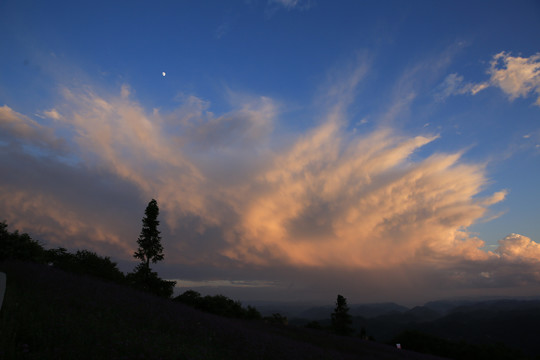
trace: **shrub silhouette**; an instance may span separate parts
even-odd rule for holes
[[[279,313],[273,313],[272,316],[266,317],[264,317],[264,320],[269,323],[283,325],[288,325],[288,321],[287,317],[282,315]]]
[[[71,253],[65,248],[61,247],[45,250],[39,242],[32,239],[28,234],[8,231],[6,222],[0,222],[0,261],[9,260],[20,260],[46,263],[62,270],[75,273],[87,275],[119,283],[128,283],[136,288],[164,297],[171,297],[176,282],[163,280],[157,276],[157,273],[151,271],[145,262],[138,265],[133,272],[126,276],[117,268],[117,264],[108,257],[103,257],[91,251],[85,250],[78,250],[75,254]]]
[[[248,306],[247,309],[243,308],[240,301],[235,301],[225,296],[220,294],[212,296],[208,295],[203,297],[197,291],[189,290],[173,299],[203,311],[226,317],[250,319],[261,319],[262,317],[256,308]]]
[[[218,315],[230,317],[235,317],[239,318],[243,317],[243,309],[239,301],[235,301],[223,295],[217,294],[219,295],[212,296],[208,295],[203,298],[202,307],[203,310],[214,313]]]
[[[161,279],[156,272],[151,271],[149,267],[147,267],[145,263],[142,263],[137,266],[133,272],[126,275],[126,281],[135,288],[160,296],[170,298],[173,294],[176,281],[169,281]]]
[[[0,261],[5,260],[17,260],[47,263],[63,270],[89,275],[120,283],[124,281],[124,275],[117,267],[116,263],[112,262],[109,257],[102,257],[93,252],[86,250],[82,250],[78,251],[74,254],[68,252],[67,249],[61,247],[54,249],[45,250],[43,246],[37,241],[33,240],[27,233],[19,233],[18,229],[13,232],[8,231],[6,222],[0,222]]]
[[[254,307],[248,305],[246,310],[245,311],[245,317],[248,319],[261,319],[262,317],[261,313]]]
[[[314,320],[309,322],[304,326],[307,328],[315,329],[318,330],[322,330],[323,328],[319,322]]]
[[[4,221],[0,223],[0,261],[10,259],[39,262],[43,261],[44,249],[40,243],[34,240],[26,233],[21,233],[17,230],[11,233],[7,230],[8,224]]]
[[[48,263],[63,270],[92,276],[118,283],[123,283],[125,279],[124,274],[117,268],[117,264],[111,261],[109,257],[102,257],[93,252],[86,250],[79,250],[74,254],[68,252],[65,248],[60,247],[55,249],[50,249],[45,251],[45,258]]]
[[[193,290],[188,290],[174,298],[175,301],[181,302],[187,305],[194,307],[200,308],[200,304],[202,303],[202,299],[201,294]]]
[[[66,248],[60,247],[46,250],[45,258],[48,264],[64,270],[71,271],[75,268],[74,264],[75,260],[73,254],[69,253]]]
[[[123,273],[117,268],[117,264],[111,261],[109,257],[102,257],[93,252],[86,250],[76,251],[75,258],[77,263],[84,273],[101,278],[111,280],[117,282],[121,282],[125,279]]]

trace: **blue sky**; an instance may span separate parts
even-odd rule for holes
[[[539,296],[540,274],[540,122],[540,5],[533,1],[506,2],[462,1],[325,1],[321,0],[50,2],[8,0],[0,3],[0,158],[3,170],[0,182],[1,219],[53,247],[83,248],[109,255],[128,272],[134,265],[133,252],[145,206],[154,197],[160,206],[166,261],[156,266],[163,277],[179,279],[179,285],[208,285],[201,291],[217,291],[248,300],[290,297],[298,300],[331,301],[339,291],[353,302],[392,301],[415,303],[441,297],[482,295]]]

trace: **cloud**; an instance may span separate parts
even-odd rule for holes
[[[527,97],[532,93],[536,93],[538,97],[535,104],[540,106],[540,52],[527,58],[519,57],[514,57],[505,52],[501,52],[493,57],[489,73],[491,76],[490,81],[492,85],[498,87],[509,96],[510,100],[520,97]]]
[[[434,153],[419,158],[418,152],[438,140],[439,135],[430,133],[408,134],[384,125],[362,134],[347,132],[346,108],[368,68],[362,60],[349,76],[336,74],[327,90],[324,112],[318,124],[300,135],[282,134],[279,125],[280,108],[273,98],[233,95],[230,112],[212,114],[210,102],[191,95],[179,96],[179,108],[169,113],[146,109],[141,103],[131,99],[129,86],[122,86],[116,95],[107,95],[90,88],[64,88],[62,106],[49,107],[40,123],[5,106],[0,109],[0,125],[5,135],[0,143],[1,159],[7,174],[0,179],[0,205],[6,211],[8,223],[59,245],[114,251],[123,260],[131,257],[145,204],[154,197],[160,205],[167,264],[192,274],[194,280],[222,280],[271,281],[265,289],[293,290],[305,295],[345,289],[377,292],[378,296],[417,289],[488,288],[534,284],[538,270],[536,241],[516,235],[503,239],[496,250],[484,251],[484,241],[468,233],[467,228],[487,215],[490,206],[504,200],[506,191],[484,194],[488,182],[483,165],[464,161],[462,152]],[[39,144],[40,155],[24,146],[12,147],[8,144]],[[455,74],[447,83],[459,89],[463,80]],[[180,276],[171,268],[165,272],[172,278]],[[53,151],[62,143],[63,152]]]
[[[487,82],[475,83],[464,82],[464,77],[455,73],[449,74],[441,84],[435,89],[435,98],[440,101],[445,99],[450,96],[468,94],[475,95],[481,91],[491,86],[499,88],[513,100],[519,97],[527,97],[532,94],[539,96],[534,104],[540,106],[540,52],[527,58],[519,57],[514,57],[506,52],[502,52],[495,55],[491,61],[489,70],[487,71],[491,78]]]
[[[230,28],[230,24],[228,21],[224,21],[218,26],[215,32],[215,36],[217,39],[221,39],[223,37],[229,32]]]
[[[199,147],[211,147],[217,149],[226,149],[229,151],[234,148],[250,146],[254,146],[256,142],[264,141],[272,131],[273,125],[271,121],[275,114],[276,108],[271,99],[265,97],[261,97],[241,105],[240,109],[231,114],[227,114],[222,116],[206,118],[206,121],[197,121],[193,123],[187,124],[184,136]]]
[[[301,11],[308,10],[313,6],[312,0],[268,0],[265,12],[267,17],[273,16],[277,11],[283,8],[289,11],[293,10],[297,10]]]
[[[47,115],[47,117],[55,120],[59,120],[61,116],[56,109],[52,108],[54,109],[48,110],[50,111],[45,111],[43,112],[46,117]]]
[[[472,95],[476,95],[479,92],[489,87],[489,84],[487,83],[478,83],[480,84],[475,84],[471,86],[470,91],[470,92]]]
[[[41,237],[40,241],[45,241],[49,247],[61,246],[73,249],[80,249],[97,248],[106,253],[131,252],[133,247],[125,242],[122,235],[111,231],[114,227],[104,219],[74,205],[64,199],[57,198],[56,194],[49,194],[31,189],[24,189],[3,185],[0,188],[0,201],[4,210],[13,220],[9,225],[15,229],[33,229],[36,234]],[[107,211],[110,216],[114,215]],[[32,236],[36,236],[32,231]]]
[[[242,240],[227,253],[245,261],[261,263],[280,261],[301,266],[310,266],[366,268],[395,265],[423,260],[435,254],[457,253],[470,257],[481,257],[483,253],[476,248],[482,245],[473,240],[476,247],[468,247],[469,239],[464,239],[458,229],[469,226],[485,212],[484,203],[502,200],[501,194],[495,194],[487,199],[473,199],[486,180],[477,166],[459,164],[460,154],[437,154],[419,163],[412,163],[408,158],[414,151],[436,139],[432,136],[401,137],[386,129],[380,130],[362,138],[346,141],[338,125],[332,122],[324,124],[301,139],[287,151],[276,157],[274,166],[259,178],[266,188],[266,192],[252,195],[238,232]]]
[[[10,227],[31,233],[33,237],[46,243],[48,247],[61,246],[73,249],[86,248],[108,254],[132,254],[129,238],[136,239],[139,214],[140,196],[131,184],[125,182],[110,174],[80,163],[73,154],[67,157],[66,153],[69,149],[66,140],[64,152],[59,153],[40,148],[36,149],[26,143],[23,147],[0,143],[0,162],[3,168],[0,187],[1,218],[7,220]]]
[[[435,95],[436,100],[442,101],[451,96],[468,94],[475,95],[479,92],[485,89],[489,86],[487,83],[481,83],[477,84],[469,83],[464,82],[464,78],[456,73],[453,73],[448,75],[442,83],[436,88]]]
[[[289,10],[301,7],[309,6],[309,2],[308,2],[301,0],[269,0],[269,4],[277,4],[282,6]]]
[[[463,287],[476,287],[482,289],[512,289],[514,295],[526,288],[533,289],[537,292],[540,281],[540,244],[523,235],[513,233],[498,241],[498,245],[493,252],[488,253],[489,256],[483,261],[466,263],[461,263],[460,279]]]
[[[540,265],[540,245],[529,238],[525,236],[513,233],[507,236],[503,239],[499,241],[499,245],[496,251],[504,261],[518,261],[536,263]]]
[[[198,234],[214,234],[217,255],[242,263],[269,266],[278,262],[290,266],[368,268],[428,261],[430,257],[458,256],[469,259],[483,258],[482,243],[460,231],[483,216],[488,206],[503,199],[505,193],[497,193],[485,198],[476,198],[486,182],[481,166],[461,162],[461,154],[435,154],[419,162],[409,160],[414,152],[437,139],[436,135],[405,136],[385,127],[361,136],[350,136],[345,133],[342,106],[332,107],[321,124],[280,149],[273,146],[272,134],[277,108],[271,99],[263,97],[247,99],[230,113],[219,116],[204,112],[202,103],[188,96],[189,104],[197,104],[194,116],[185,116],[181,119],[145,111],[139,103],[130,100],[123,86],[120,96],[105,98],[89,90],[63,90],[67,105],[62,110],[64,115],[53,124],[69,132],[77,157],[94,171],[104,171],[137,188],[144,198],[156,197],[165,211],[166,223],[172,230],[185,228],[185,223],[196,224]],[[342,85],[331,90],[342,99]]]
[[[61,139],[56,137],[53,129],[42,125],[26,116],[16,112],[6,105],[0,107],[0,128],[2,131],[0,134],[0,140],[6,141],[13,144],[16,143],[23,143],[27,145],[37,146],[42,148],[46,148],[57,151],[62,149],[64,145],[64,141]]]

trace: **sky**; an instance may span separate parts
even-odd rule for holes
[[[162,278],[178,280],[176,293],[192,288],[204,294],[223,294],[245,302],[263,300],[332,303],[340,293],[351,303],[390,302],[413,305],[441,298],[492,296],[540,296],[540,4],[536,1],[367,1],[283,0],[179,1],[49,1],[3,0],[0,7],[0,220],[42,242],[48,248],[86,249],[111,258],[126,273],[138,263],[133,257],[145,207],[151,199],[157,199],[165,260],[153,266]]]

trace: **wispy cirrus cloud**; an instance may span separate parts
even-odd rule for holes
[[[468,94],[475,95],[489,86],[487,83],[482,83],[478,84],[468,83],[464,82],[464,77],[459,75],[456,73],[452,73],[447,76],[443,82],[437,88],[435,92],[435,97],[438,101],[442,101],[451,96]]]

